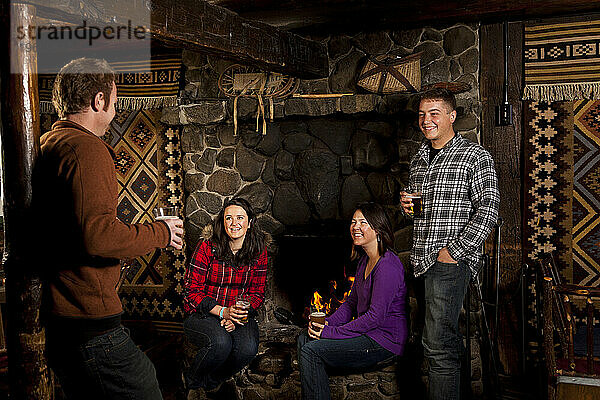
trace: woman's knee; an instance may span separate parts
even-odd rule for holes
[[[231,353],[232,347],[232,343],[231,339],[228,334],[224,334],[217,332],[212,332],[210,333],[199,333],[198,335],[202,337],[202,339],[198,338],[200,340],[190,340],[193,344],[194,342],[198,343],[199,342],[204,344],[201,346],[196,346],[199,351],[203,350],[206,351],[208,356],[215,358],[221,359],[225,359]]]
[[[211,353],[216,354],[221,354],[225,356],[225,357],[231,352],[232,348],[232,341],[230,336],[223,328],[223,332],[216,331],[211,333],[210,338],[211,343],[210,348]]]
[[[243,359],[250,360],[254,358],[258,352],[258,341],[254,340],[247,340],[242,343],[238,343],[236,348],[238,358]]]
[[[302,345],[299,349],[299,353],[298,356],[300,360],[304,359],[305,360],[317,358],[319,357],[318,345],[317,340],[309,340]]]
[[[301,350],[310,340],[306,329],[303,329],[297,339],[297,346],[298,354],[300,354]]]
[[[188,341],[199,347],[204,347],[210,345],[207,341],[210,337],[212,332],[216,330],[216,326],[214,322],[211,318],[203,317],[196,313],[189,315],[184,321],[183,326],[184,333]]]

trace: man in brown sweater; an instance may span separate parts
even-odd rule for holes
[[[171,246],[179,250],[182,246],[182,220],[176,219],[140,224],[125,224],[117,218],[118,185],[114,162],[115,154],[111,147],[101,140],[115,114],[116,92],[114,72],[104,60],[80,58],[65,65],[56,78],[52,100],[60,118],[41,138],[41,151],[34,179],[34,201],[40,218],[42,235],[40,268],[43,272],[47,317],[47,344],[49,364],[53,368],[68,399],[162,399],[153,365],[131,340],[128,330],[121,325],[122,306],[116,290],[120,274],[120,258],[130,258],[144,255],[156,248]]]

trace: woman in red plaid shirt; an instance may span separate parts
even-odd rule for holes
[[[184,371],[184,381],[189,389],[216,390],[224,381],[247,365],[257,355],[259,334],[257,324],[254,318],[263,301],[267,269],[267,253],[264,235],[257,226],[254,213],[249,203],[241,198],[233,198],[225,203],[222,210],[213,222],[213,233],[211,238],[200,243],[195,250],[185,278],[185,287],[184,310],[188,316],[184,322],[184,331],[187,342],[197,349],[194,359],[189,362]],[[247,295],[251,307],[246,311],[236,307],[236,298],[240,295]]]

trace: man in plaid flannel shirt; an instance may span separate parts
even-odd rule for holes
[[[460,363],[462,339],[458,329],[458,319],[471,273],[475,275],[480,260],[481,246],[493,228],[498,216],[499,194],[493,160],[485,149],[455,133],[452,125],[456,117],[456,102],[453,94],[445,89],[432,89],[421,96],[419,111],[419,126],[426,139],[412,160],[410,167],[410,192],[422,192],[422,213],[414,219],[413,245],[411,259],[415,276],[424,276],[425,286],[425,327],[422,340],[425,354],[429,362],[429,377],[428,398],[437,400],[458,399],[460,395]],[[412,217],[412,201],[402,191],[402,203],[405,213]]]

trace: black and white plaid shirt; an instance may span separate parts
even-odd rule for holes
[[[420,276],[435,264],[439,251],[446,246],[450,254],[456,261],[464,261],[475,275],[481,256],[481,246],[493,228],[497,220],[500,199],[493,159],[483,147],[468,140],[457,133],[429,164],[429,141],[424,142],[410,163],[410,186],[420,188],[423,196],[423,217],[414,219],[413,247],[411,257],[415,276]]]

